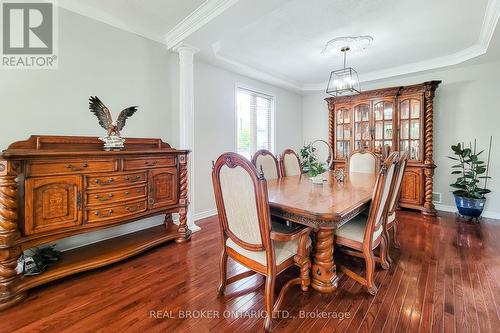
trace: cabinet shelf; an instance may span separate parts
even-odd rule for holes
[[[64,252],[60,261],[49,266],[45,272],[39,275],[33,276],[23,276],[15,289],[19,293],[40,285],[77,273],[105,266],[122,260],[138,254],[149,249],[178,237],[175,225],[169,224],[168,226],[162,225],[152,227],[139,231],[95,243]]]

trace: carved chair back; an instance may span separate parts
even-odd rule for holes
[[[282,177],[300,175],[302,172],[302,166],[299,158],[297,154],[291,149],[285,149],[282,154],[280,158],[280,165],[281,169]]]
[[[355,172],[376,174],[379,169],[380,163],[378,156],[371,152],[366,150],[359,150],[352,152],[347,161],[347,168],[348,172]]]
[[[367,224],[364,237],[364,244],[372,244],[373,247],[378,244],[383,232],[383,224],[387,215],[390,200],[394,186],[396,165],[398,161],[398,153],[393,151],[384,162],[382,167],[379,172],[376,183],[368,216]]]
[[[394,213],[397,207],[397,203],[400,196],[401,188],[402,181],[407,164],[409,157],[409,152],[405,150],[400,156],[398,164],[396,168],[396,178],[393,192],[392,194],[388,212],[389,215]]]
[[[277,159],[270,151],[263,149],[256,152],[253,157],[252,160],[253,165],[260,171],[262,169],[265,179],[270,180],[280,178],[280,172]]]
[[[275,263],[273,244],[270,239],[271,223],[267,187],[267,183],[262,173],[258,171],[247,159],[237,153],[224,153],[215,162],[212,173],[212,177],[219,220],[223,237],[223,247],[228,238],[241,247],[249,251],[266,251],[267,263]]]

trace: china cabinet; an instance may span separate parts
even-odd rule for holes
[[[326,98],[329,110],[329,142],[335,150],[333,168],[340,169],[345,167],[346,159],[354,150],[370,150],[384,159],[392,151],[409,151],[410,155],[409,163],[403,179],[400,201],[402,207],[421,210],[424,214],[435,215],[435,209],[432,201],[433,177],[435,166],[433,158],[433,99],[437,88],[441,81],[431,81],[416,85],[387,88],[363,92],[357,95]]]

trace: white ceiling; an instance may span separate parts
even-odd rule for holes
[[[170,31],[185,18],[203,4],[207,0],[58,0],[58,5],[69,10],[85,15],[117,27],[143,36],[157,41],[164,42],[166,33]]]
[[[453,65],[478,57],[486,52],[496,27],[500,11],[500,0],[260,0],[78,0],[59,0],[62,6],[146,37],[163,42],[171,47],[176,43],[182,41],[201,49],[197,56],[206,61],[258,79],[299,91],[324,89],[329,72],[342,66],[341,57],[320,54],[324,44],[330,39],[341,36],[370,35],[374,37],[373,46],[358,54],[348,54],[348,64],[358,71],[363,82]]]

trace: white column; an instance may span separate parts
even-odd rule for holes
[[[187,221],[188,227],[194,232],[201,229],[194,222],[194,204],[193,199],[194,177],[194,133],[194,81],[193,70],[194,54],[199,51],[196,47],[181,43],[176,46],[172,49],[179,54],[179,71],[180,75],[179,80],[179,120],[180,148],[192,150],[188,158],[188,196],[190,204],[188,208]]]

